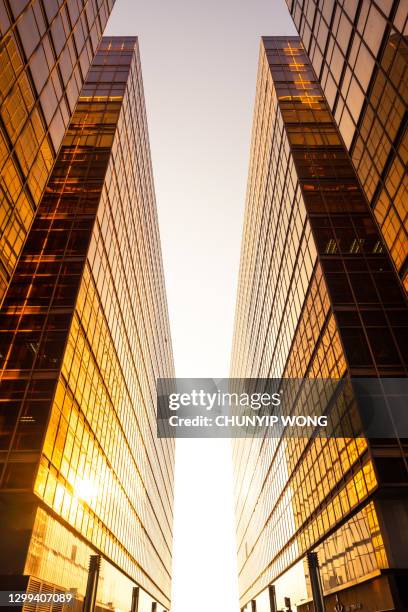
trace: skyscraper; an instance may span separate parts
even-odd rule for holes
[[[406,376],[407,305],[404,292],[320,86],[301,43],[297,37],[263,38],[260,54],[231,369],[232,378],[353,379]],[[277,605],[281,610],[285,596],[304,603],[297,610],[312,611],[310,584],[301,582],[310,575],[302,567],[309,552],[318,552],[327,610],[360,604],[362,610],[402,610],[408,606],[406,579],[408,557],[398,534],[404,533],[407,517],[406,486],[408,479],[406,448],[397,433],[387,440],[367,440],[358,426],[358,400],[344,390],[328,399],[327,409],[336,425],[338,435],[301,438],[234,439],[234,481],[241,608],[273,611],[275,603],[270,585],[276,589]]]
[[[315,1],[286,0],[294,21],[350,154],[358,175],[401,279],[408,290],[408,245],[407,182],[406,166],[408,158],[407,110],[408,102],[408,14],[406,0],[367,0],[363,2],[332,0]]]
[[[0,558],[1,587],[39,593],[75,589],[78,606],[85,596],[90,555],[100,555],[102,559],[96,603],[103,608],[130,610],[133,588],[137,586],[141,609],[152,609],[154,602],[169,610],[171,566],[174,442],[156,438],[155,401],[157,377],[174,377],[173,362],[137,38],[103,38],[80,96],[79,101],[0,312],[1,345],[0,488],[0,537],[9,554]]]
[[[72,115],[85,77],[94,56],[115,0],[0,0],[0,33],[1,37],[0,56],[0,304],[15,267],[52,168],[63,137]]]

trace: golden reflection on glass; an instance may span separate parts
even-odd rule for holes
[[[0,448],[9,452],[1,486],[8,491],[15,489],[36,493],[34,529],[28,547],[25,571],[46,588],[77,588],[79,603],[83,598],[89,555],[98,551],[105,557],[98,596],[103,604],[127,611],[131,602],[131,586],[140,584],[147,605],[155,600],[166,609],[170,608],[174,456],[174,441],[157,439],[155,411],[156,377],[174,377],[174,372],[154,193],[140,63],[136,38],[104,38],[90,71],[21,256],[0,313],[4,331],[0,353],[4,402],[0,404],[7,426],[0,429]],[[21,462],[21,451],[28,460]]]
[[[263,38],[260,52],[239,284],[234,333],[231,373],[232,378],[301,378],[338,380],[344,378],[402,372],[401,347],[394,346],[386,357],[376,345],[374,334],[389,334],[382,312],[389,300],[387,282],[396,286],[397,277],[377,272],[391,269],[386,251],[332,117],[299,39]],[[289,567],[322,541],[327,543],[324,563],[333,567],[337,556],[329,535],[339,542],[347,532],[361,549],[362,562],[353,566],[345,556],[345,569],[324,580],[326,593],[347,580],[352,583],[388,565],[374,504],[366,501],[379,485],[367,441],[358,427],[358,410],[347,386],[330,402],[330,413],[336,437],[275,439],[235,439],[233,443],[234,481],[239,581],[241,607],[247,604]],[[403,295],[396,290],[394,308],[403,308]],[[316,406],[305,401],[302,414],[316,411]],[[364,309],[368,308],[377,330],[372,330]]]
[[[406,172],[397,171],[407,167],[407,133],[403,123],[408,101],[408,40],[406,34],[406,12],[403,7],[404,2],[397,2],[391,12],[389,4],[377,0],[370,0],[365,3],[363,10],[356,10],[356,2],[304,2],[287,0],[287,4],[311,62],[318,77],[342,136],[351,155],[353,163],[366,195],[373,208],[383,236],[402,281],[407,281],[408,232],[406,183],[407,177]],[[299,60],[294,61],[292,47],[288,46],[284,51],[292,57],[291,66],[295,67]]]
[[[21,252],[36,211],[52,169],[61,142],[76,104],[81,86],[99,42],[114,0],[103,0],[96,9],[91,1],[81,3],[87,6],[79,12],[76,0],[69,0],[59,4],[46,0],[26,1],[22,14],[17,7],[13,8],[14,19],[10,22],[10,27],[4,26],[0,54],[0,148],[1,152],[0,173],[0,305]],[[56,36],[54,30],[57,23],[61,25]]]

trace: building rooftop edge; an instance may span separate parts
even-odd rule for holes
[[[128,41],[135,41],[135,43],[138,39],[138,36],[134,36],[117,35],[113,36],[103,36],[102,39],[104,41],[117,41],[121,40]]]
[[[269,35],[263,35],[262,37],[261,35],[261,40],[275,40],[273,39],[280,40],[300,40],[300,37],[296,35],[275,35],[277,36]]]

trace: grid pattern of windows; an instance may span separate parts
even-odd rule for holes
[[[408,12],[405,0],[287,0],[294,21],[328,101],[368,199],[372,206],[395,265],[403,282],[408,288],[408,241],[407,180],[406,167],[408,159],[407,109],[408,99]]]
[[[135,38],[104,38],[96,55],[37,214],[0,312],[2,327],[1,351],[2,387],[1,448],[3,452],[1,488],[6,496],[19,491],[31,491],[75,530],[82,547],[94,547],[168,610],[169,606],[172,534],[174,440],[156,438],[155,406],[157,377],[174,377],[173,362],[147,128],[139,54]],[[42,559],[36,577],[45,581],[51,571],[55,584],[80,588],[84,577],[75,585],[78,569],[75,562],[62,562],[50,569]],[[35,525],[24,572],[36,571],[33,557],[39,545]],[[55,540],[40,544],[62,559],[67,555],[58,539],[58,529],[54,526]],[[48,514],[41,511],[47,525],[52,523]]]
[[[96,553],[92,547],[43,508],[37,508],[32,535],[32,543],[29,549],[24,574],[30,576],[27,591],[37,593],[54,591],[63,592],[74,588],[76,592],[76,601],[72,606],[73,612],[82,612],[82,600],[85,596],[89,562],[89,556]],[[129,610],[134,582],[105,558],[102,559],[97,596],[97,606],[101,609],[109,609],[114,604],[116,609],[124,612]],[[153,599],[141,589],[140,594],[140,610],[151,610]],[[40,608],[44,612],[52,612],[55,606],[42,603]],[[48,561],[51,556],[54,562]],[[32,604],[29,609],[33,611]]]
[[[0,304],[15,267],[51,171],[63,137],[77,102],[79,93],[99,43],[113,4],[115,0],[28,0],[24,1],[0,0],[0,31],[1,35],[0,60]]]
[[[324,590],[328,592],[341,586],[352,584],[357,580],[365,576],[375,574],[378,567],[387,567],[387,561],[374,505],[371,501],[365,508],[356,514],[346,523],[330,536],[316,549],[318,554],[321,576]],[[304,563],[305,573],[309,596],[311,596],[311,587],[309,583],[308,565]]]
[[[404,345],[407,309],[404,295],[325,100],[303,48],[298,38],[266,38],[261,45],[241,260],[231,370],[231,378],[338,378],[354,376],[406,375]],[[234,480],[241,606],[249,602],[295,562],[334,533],[339,541],[344,535],[337,527],[342,523],[356,535],[355,546],[369,559],[361,565],[360,552],[351,563],[348,576],[355,582],[365,576],[361,566],[378,572],[388,564],[374,506],[368,510],[367,500],[381,484],[377,474],[376,448],[363,438],[350,437],[350,432],[358,433],[354,397],[346,392],[327,400],[334,426],[338,428],[338,437],[331,439],[318,436],[311,439],[234,439]],[[394,440],[387,452],[397,455],[406,483],[407,473],[402,441]],[[353,529],[356,512],[361,530]],[[393,338],[385,347],[377,339]],[[325,581],[326,590],[336,588]],[[329,546],[326,562],[331,562]]]

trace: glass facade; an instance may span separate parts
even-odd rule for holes
[[[403,290],[314,71],[298,37],[277,37],[262,39],[258,76],[231,368],[231,378],[304,378],[407,377],[407,304]],[[307,552],[317,549],[322,567],[323,584],[328,603],[336,604],[335,594],[340,588],[344,598],[359,584],[373,579],[380,581],[376,593],[378,609],[388,609],[390,589],[394,589],[391,602],[403,601],[403,580],[398,572],[408,566],[396,533],[404,530],[407,508],[403,493],[408,482],[406,441],[399,439],[366,441],[359,424],[357,399],[347,391],[326,399],[337,437],[328,438],[317,430],[315,438],[284,439],[258,438],[233,440],[235,502],[241,608],[247,607],[254,598],[262,612],[263,591],[273,582],[278,587],[278,606],[283,607],[283,596],[307,600],[311,595],[306,579],[302,595],[298,569],[294,583],[284,578],[304,559]],[[370,588],[366,599],[362,609],[370,610]]]
[[[0,204],[0,305],[17,262],[52,168],[63,137],[75,108],[81,88],[99,43],[113,4],[115,0],[0,0]]]
[[[156,438],[156,378],[174,376],[173,361],[138,47],[136,38],[103,38],[85,83],[74,114],[0,312],[0,361],[1,373],[0,456],[1,536],[11,553],[0,569],[7,586],[29,576],[28,589],[76,589],[78,603],[84,599],[89,555],[99,553],[103,558],[97,605],[129,611],[134,584],[142,588],[146,611],[154,600],[167,610],[170,606],[173,493],[174,440]]]
[[[407,106],[408,102],[408,12],[405,0],[286,0],[294,21],[350,154],[355,168],[402,281],[408,286],[408,219],[407,199],[408,180],[406,170],[408,158]]]

